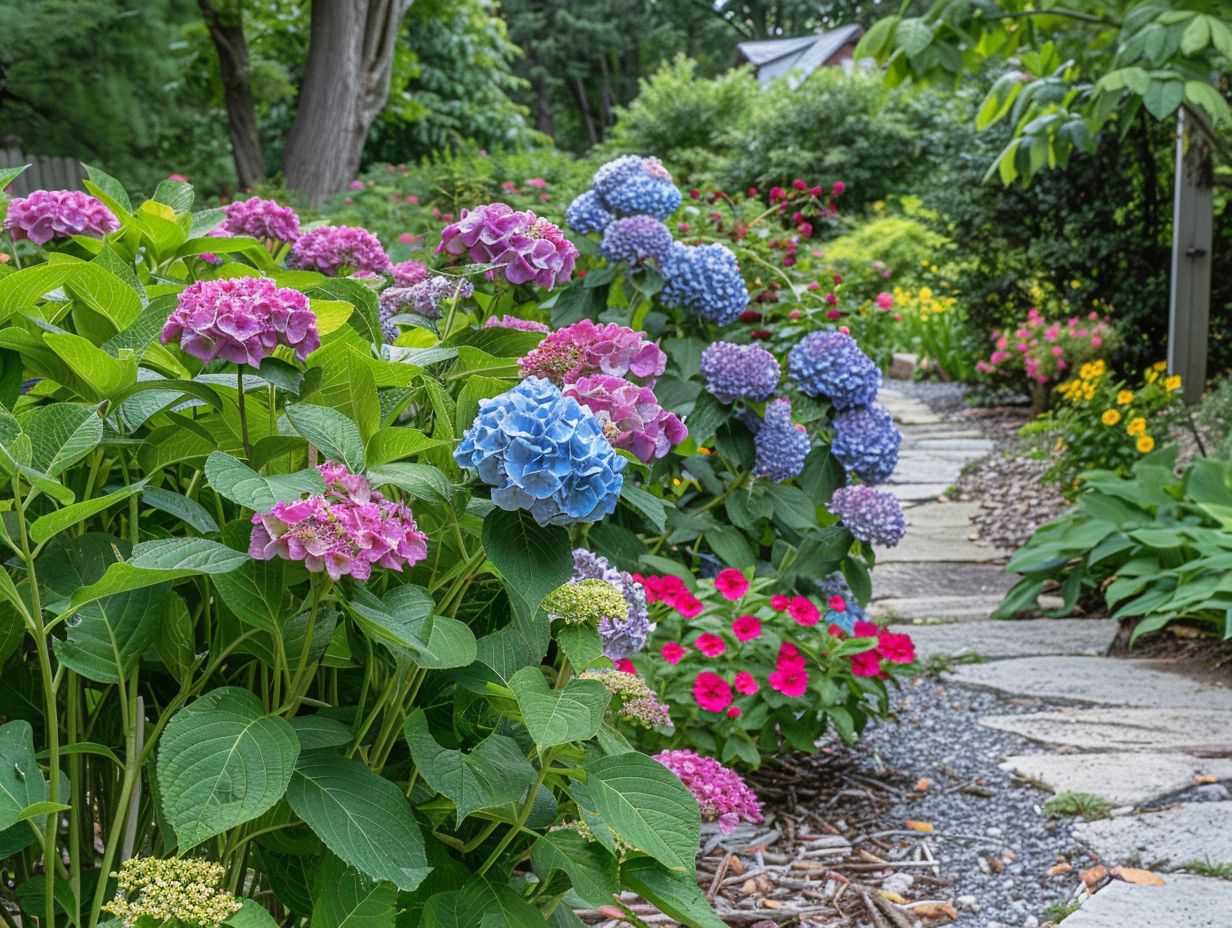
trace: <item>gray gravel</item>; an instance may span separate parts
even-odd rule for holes
[[[956,881],[952,891],[964,928],[1028,928],[1046,923],[1045,908],[1070,901],[1077,879],[1075,874],[1050,877],[1046,872],[1075,848],[1069,819],[1050,819],[1040,810],[1049,795],[1031,786],[1015,782],[997,766],[1004,756],[1035,752],[1039,748],[1021,737],[979,726],[977,719],[984,715],[1003,715],[1031,711],[1034,707],[1015,704],[989,693],[948,688],[932,677],[923,677],[907,682],[893,700],[899,723],[885,722],[868,728],[855,749],[866,755],[865,768],[884,776],[887,767],[901,772],[908,789],[923,777],[933,782],[931,787],[894,806],[887,819],[926,821],[936,828],[930,839],[942,863],[942,873]],[[987,798],[960,791],[962,786],[973,786],[993,793]],[[1005,869],[996,873],[988,858],[1001,858]],[[1076,870],[1085,865],[1079,857],[1071,857]],[[946,835],[974,836],[980,839],[950,838]]]

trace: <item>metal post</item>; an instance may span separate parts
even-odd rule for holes
[[[1184,401],[1189,404],[1199,402],[1205,390],[1209,330],[1211,250],[1213,243],[1213,169],[1210,141],[1200,118],[1183,107],[1178,112],[1169,329],[1167,356],[1169,372],[1182,376]]]

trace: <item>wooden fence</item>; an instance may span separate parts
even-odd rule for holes
[[[80,163],[74,159],[61,156],[38,155],[25,152],[21,147],[6,143],[0,143],[0,169],[27,164],[31,165],[11,185],[10,189],[13,195],[24,196],[37,189],[81,189],[85,173]]]

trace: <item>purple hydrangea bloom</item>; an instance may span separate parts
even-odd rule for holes
[[[308,298],[298,291],[278,287],[272,279],[241,277],[196,282],[181,292],[176,309],[172,312],[161,333],[161,343],[178,341],[183,351],[206,362],[219,358],[256,367],[280,345],[291,347],[302,361],[320,346],[316,316],[310,307]]]
[[[603,639],[605,656],[616,662],[642,650],[656,627],[649,619],[645,590],[629,573],[612,567],[607,559],[579,547],[573,551],[574,567],[572,580],[601,579],[611,584],[620,591],[628,606],[627,619],[603,618],[598,627],[599,636]]]
[[[436,275],[407,287],[391,287],[382,292],[379,298],[383,318],[407,311],[415,313],[429,319],[439,318],[441,305],[457,299],[462,300],[473,296],[474,290],[473,284],[465,278]]]
[[[500,396],[479,400],[479,413],[453,453],[460,467],[476,470],[480,479],[492,488],[491,499],[502,510],[528,510],[540,525],[598,521],[614,511],[621,490],[626,462],[605,438],[599,420],[572,397],[564,397],[551,381],[532,376]]]
[[[579,233],[586,234],[601,232],[615,217],[600,203],[596,194],[592,189],[579,194],[566,209],[566,221],[570,228]]]
[[[829,510],[841,520],[854,537],[863,542],[890,547],[895,546],[905,534],[906,521],[900,502],[892,493],[862,484],[837,488],[828,504]]]
[[[672,246],[673,240],[670,230],[659,220],[653,217],[640,215],[616,219],[605,227],[600,248],[609,261],[636,264],[651,258],[658,262],[663,262]]]
[[[654,755],[654,759],[672,771],[696,798],[703,821],[717,821],[722,832],[728,833],[734,830],[741,820],[756,823],[762,821],[761,803],[754,792],[739,775],[712,757],[705,757],[688,750],[670,750]]]
[[[369,578],[374,565],[402,572],[403,566],[411,566],[427,557],[426,535],[419,531],[409,506],[386,499],[371,487],[364,475],[349,473],[344,466],[329,461],[317,468],[326,483],[326,493],[304,499],[276,503],[269,512],[254,514],[248,554],[256,560],[270,560],[276,557],[303,562],[308,571],[325,572],[335,581],[346,575],[361,581]]]
[[[687,430],[678,416],[661,408],[652,389],[632,383],[622,378],[603,374],[588,375],[567,385],[563,392],[566,397],[571,396],[597,416],[605,434],[615,447],[627,450],[645,464],[664,456],[687,437]]]
[[[500,317],[488,317],[483,324],[483,328],[505,328],[533,332],[549,333],[552,329],[544,323],[532,320],[523,319],[506,314]]]
[[[407,288],[426,279],[430,274],[429,267],[417,261],[408,260],[392,265],[390,269],[394,287]]]
[[[807,335],[789,351],[789,374],[797,383],[801,391],[811,397],[828,399],[838,410],[867,405],[873,402],[882,382],[881,372],[850,336],[840,332],[816,331]]]
[[[696,310],[703,318],[720,325],[726,325],[736,320],[748,306],[749,296],[735,255],[726,247],[718,243],[696,246],[674,243],[662,267],[664,286],[660,298],[665,305]]]
[[[299,237],[299,219],[293,209],[283,206],[271,199],[254,197],[234,202],[224,207],[226,218],[221,228],[224,235],[251,237],[263,242],[269,248],[285,243],[294,243]]]
[[[762,424],[755,437],[755,464],[753,472],[755,476],[781,482],[800,475],[812,445],[803,425],[793,424],[791,402],[786,398],[780,398],[767,405]]]
[[[592,181],[594,190],[601,205],[616,216],[648,215],[658,219],[666,219],[678,208],[682,200],[681,192],[674,184],[670,173],[657,158],[626,155],[604,164],[595,174]]]
[[[83,235],[99,238],[120,228],[120,222],[101,201],[83,192],[71,190],[36,190],[26,197],[18,197],[11,200],[4,221],[4,229],[10,232],[14,240],[28,239],[38,245],[43,245],[51,239]]]
[[[375,276],[389,271],[391,263],[378,239],[366,229],[346,226],[325,226],[303,233],[292,248],[288,263],[293,268],[315,270],[328,276]]]
[[[830,450],[849,472],[868,484],[882,483],[890,477],[896,465],[902,437],[889,412],[877,404],[843,411],[834,420],[835,437]]]
[[[615,323],[597,324],[589,320],[582,321],[553,332],[520,361],[522,375],[543,377],[563,386],[589,374],[603,374],[639,380],[650,387],[666,368],[666,355],[655,343],[646,341],[643,334]]]
[[[474,263],[497,265],[512,284],[533,283],[544,289],[550,289],[570,279],[578,251],[563,235],[558,227],[530,211],[516,212],[505,203],[493,203],[462,211],[460,220],[445,227],[437,251],[455,255],[467,255]],[[496,273],[495,269],[487,271],[488,278],[493,279]]]
[[[706,389],[723,403],[731,403],[738,399],[760,402],[769,399],[773,395],[782,374],[779,363],[772,353],[757,344],[741,345],[719,341],[708,346],[701,356],[700,371],[706,382]]]

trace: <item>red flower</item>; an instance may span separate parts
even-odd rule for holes
[[[671,604],[680,614],[686,618],[691,618],[701,613],[703,609],[703,605],[700,600],[687,591],[681,593],[675,597],[675,601]]]
[[[800,697],[805,693],[809,679],[803,660],[783,662],[769,675],[768,680],[770,687],[788,697]]]
[[[853,626],[853,633],[854,637],[877,637],[881,631],[880,627],[873,623],[865,621],[856,621]]]
[[[756,340],[765,340],[770,338],[772,333],[768,330],[760,329],[750,333],[750,338]]]
[[[722,638],[711,633],[706,632],[701,634],[694,642],[694,646],[707,657],[716,657],[721,654],[726,650],[726,644]]]
[[[719,572],[715,579],[716,590],[725,598],[730,601],[736,601],[743,597],[749,588],[749,582],[741,571],[729,568]]]
[[[825,298],[827,303],[830,305],[835,305],[838,303],[838,299],[837,295],[832,292],[827,294]]]
[[[822,187],[819,185],[812,187],[809,192],[812,197],[817,197],[821,196],[822,192]]]
[[[791,601],[788,607],[788,612],[792,619],[802,626],[810,626],[816,624],[820,618],[820,612],[812,602],[801,596],[796,596]]]
[[[727,709],[726,714],[729,718],[736,719],[740,718],[744,712],[737,706],[733,705]]]
[[[750,187],[747,194],[750,198],[754,198],[758,196],[758,192],[756,187]]]
[[[632,662],[627,658],[625,658],[620,661],[616,662],[615,669],[620,672],[631,674],[636,674],[636,670]]]
[[[773,609],[780,612],[787,610],[790,604],[790,598],[781,594],[775,594],[770,597],[770,604]]]
[[[835,611],[841,612],[846,611],[847,605],[846,600],[840,595],[837,594],[830,597],[828,601],[829,608]]]
[[[795,189],[802,191],[809,189],[807,184],[801,179],[797,178],[798,179],[793,180],[792,185]]]
[[[705,711],[718,713],[727,708],[732,702],[732,691],[730,686],[722,677],[715,673],[707,671],[703,671],[696,676],[693,688],[693,696],[699,707]]]
[[[757,310],[747,309],[742,311],[739,317],[740,321],[747,322],[757,322],[761,320],[762,316]]]
[[[773,186],[769,192],[769,198],[772,203],[785,198],[786,196],[784,189],[778,186]]]
[[[868,677],[877,677],[880,673],[880,661],[875,650],[870,650],[851,657],[852,672],[855,676]]]
[[[761,635],[762,629],[760,620],[753,615],[745,614],[736,618],[732,624],[732,631],[736,638],[742,642],[754,639]]]
[[[913,641],[908,634],[896,634],[888,633],[881,634],[876,652],[892,663],[901,664],[909,664],[915,660],[915,650]]]
[[[687,654],[687,648],[676,642],[667,642],[662,646],[661,653],[663,657],[668,663],[673,665],[678,664],[683,657]]]
[[[827,630],[830,636],[835,637],[844,638],[848,635],[841,627],[836,624],[830,624]]]
[[[690,188],[689,193],[691,199],[698,199],[700,195],[700,191],[696,188]]]
[[[737,692],[743,695],[751,695],[756,693],[760,690],[760,686],[754,677],[748,671],[739,671],[734,678],[734,686]]]
[[[841,311],[837,310],[829,310],[826,314],[827,318],[831,320],[835,320],[840,319],[842,315]]]

